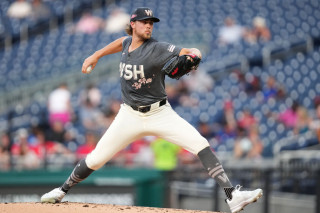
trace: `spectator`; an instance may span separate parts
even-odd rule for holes
[[[209,141],[215,136],[214,132],[210,126],[207,122],[199,122],[198,127],[198,129],[199,133]]]
[[[266,20],[263,18],[258,16],[253,19],[253,25],[252,29],[247,32],[245,38],[246,36],[246,40],[250,43],[265,42],[270,40],[271,38],[271,34],[269,29],[266,24]]]
[[[82,105],[86,104],[87,101],[89,101],[94,108],[98,108],[101,104],[101,96],[102,98],[101,92],[93,83],[89,83],[86,88],[81,92],[79,97],[80,101],[79,101],[81,106]]]
[[[278,113],[280,114],[272,113],[268,113],[277,120],[282,123],[288,128],[292,129],[296,126],[297,118],[297,111],[300,105],[299,104],[297,101],[294,101],[291,105],[291,106],[287,108],[287,109],[282,112]]]
[[[32,149],[39,159],[44,159],[46,154],[46,139],[44,131],[40,127],[36,126],[33,126],[31,130],[31,134],[29,134],[28,141],[31,151]]]
[[[101,30],[102,29],[104,24],[103,19],[102,19],[99,17],[94,16],[89,12],[87,11],[83,13],[80,19],[76,25],[72,28],[72,32],[76,33],[93,34]]]
[[[242,40],[245,33],[245,29],[241,26],[236,24],[234,19],[230,17],[227,17],[224,21],[224,26],[222,26],[219,30],[218,34],[219,38],[219,44],[224,45],[232,44],[237,43],[241,40]]]
[[[106,21],[105,28],[105,32],[109,34],[121,32],[125,30],[126,26],[129,22],[130,18],[130,15],[125,12],[124,11],[124,10],[120,8],[113,9]]]
[[[46,132],[45,137],[45,141],[46,155],[47,161],[55,166],[62,166],[66,164],[73,165],[73,164],[76,159],[75,160],[75,155],[68,148],[68,141],[66,140],[67,136],[67,132],[63,125],[63,123],[59,121],[55,121],[50,129]]]
[[[264,99],[267,100],[270,98],[283,98],[285,95],[284,89],[279,85],[278,84],[276,80],[273,76],[269,76],[267,80],[266,84],[262,91],[264,96]]]
[[[186,83],[187,82],[180,80],[182,81],[178,81],[178,84],[174,86],[177,90],[179,94],[179,104],[185,107],[194,107],[198,105],[199,101],[198,99],[191,96],[190,97],[190,92]]]
[[[130,166],[132,164],[135,166],[152,167],[153,165],[153,160],[154,158],[153,153],[150,146],[150,140],[148,137],[144,137],[135,141],[129,145],[129,149],[126,151],[125,155],[126,160],[126,164]],[[151,138],[155,138],[153,137],[151,136]]]
[[[154,154],[154,167],[157,169],[167,171],[174,170],[178,165],[178,155],[181,149],[180,147],[163,139],[159,138],[158,138],[152,142],[151,147]]]
[[[119,100],[115,99],[111,99],[107,107],[104,111],[105,118],[104,125],[108,128],[114,119],[117,114],[117,113],[120,108],[121,102]]]
[[[87,131],[85,135],[85,142],[82,146],[81,144],[76,151],[77,159],[81,159],[91,152],[95,147],[98,141],[97,137],[95,133],[90,131]]]
[[[317,136],[319,144],[320,142],[320,104],[316,104],[318,105],[315,105],[315,111],[313,116],[311,117],[315,118],[310,122],[309,128],[314,131]]]
[[[246,130],[250,130],[248,129],[252,127],[252,126],[257,125],[257,121],[248,108],[245,108],[240,115],[238,119],[238,125],[241,129],[242,128]]]
[[[219,113],[220,117],[217,118],[214,124],[214,132],[218,133],[218,139],[221,140],[220,136],[224,138],[226,135],[228,139],[230,137],[232,138],[236,135],[237,125],[232,101],[228,100],[226,100],[224,104],[223,112],[220,115]]]
[[[248,130],[248,131],[240,127],[238,129],[238,136],[236,140],[235,141],[234,150],[234,154],[235,158],[255,158],[253,159],[261,158],[261,155],[263,150],[263,146],[258,133],[258,129],[257,126],[251,126]]]
[[[166,88],[167,97],[169,102],[172,107],[173,108],[174,108],[180,105],[179,101],[180,97],[179,90],[178,92],[177,88],[175,84],[168,84],[170,83],[167,84],[165,90]]]
[[[103,114],[99,109],[94,107],[92,103],[91,103],[89,99],[87,99],[86,102],[81,105],[79,111],[79,117],[81,125],[85,128],[86,131],[98,131],[102,133],[102,131],[105,131],[105,126],[103,118]]]
[[[9,170],[10,168],[10,138],[8,133],[1,133],[0,136],[0,171],[5,170]]]
[[[46,141],[56,142],[62,144],[64,143],[65,139],[65,137],[66,131],[62,122],[57,120],[53,122],[51,127],[46,133]]]
[[[297,118],[296,125],[295,123],[294,129],[294,133],[297,134],[301,134],[307,132],[309,129],[311,121],[311,119],[306,108],[302,106],[299,106],[296,112]]]
[[[30,17],[32,14],[32,7],[30,3],[28,1],[24,0],[17,0],[11,4],[8,9],[7,14],[10,18],[15,18],[22,19]]]
[[[78,131],[77,129],[72,127],[73,126],[68,126],[68,128],[66,130],[64,137],[64,145],[71,153],[75,153],[79,145],[78,138],[77,140]]]
[[[248,157],[253,158],[260,158],[262,157],[263,147],[264,149],[262,141],[259,135],[259,129],[258,125],[255,125],[250,128],[249,127],[249,132],[248,134],[249,138],[252,143],[252,148],[249,153],[248,156]]]
[[[320,95],[317,95],[314,99],[314,101],[313,99],[315,110],[318,106],[319,104],[320,106]]]
[[[214,143],[213,148],[215,148],[219,144],[225,144],[227,141],[236,139],[237,134],[237,122],[236,122],[234,110],[232,101],[228,100],[226,100],[224,104],[223,112],[219,113],[219,117],[218,117],[213,125],[214,128],[215,138],[218,141],[211,141]]]
[[[43,0],[33,0],[32,3],[32,14],[31,16],[33,20],[38,21],[42,21],[46,20],[50,17],[51,13],[50,9],[41,1]]]
[[[214,81],[212,77],[204,70],[198,69],[199,70],[191,71],[188,77],[186,78],[182,78],[183,82],[184,80],[189,92],[206,92],[210,91],[213,87],[214,85]]]
[[[61,121],[63,125],[71,121],[72,114],[71,101],[71,94],[66,84],[62,83],[58,88],[54,90],[49,94],[48,103],[49,122],[51,126],[57,121]]]
[[[245,79],[245,90],[247,94],[252,94],[250,95],[257,93],[255,92],[261,91],[261,84],[260,79],[256,76],[248,72],[247,74],[246,72]]]
[[[28,139],[28,131],[25,129],[19,129],[15,138],[13,146],[11,148],[11,152],[13,157],[13,161],[16,169],[20,170],[25,169],[36,169],[40,167],[40,160],[37,156],[35,152],[31,149],[27,139]]]

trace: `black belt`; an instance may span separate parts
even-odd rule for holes
[[[148,112],[152,109],[151,108],[152,105],[156,105],[156,107],[159,107],[165,105],[167,103],[167,99],[164,99],[158,102],[156,102],[150,105],[144,106],[131,106],[131,108],[137,111],[144,113]]]

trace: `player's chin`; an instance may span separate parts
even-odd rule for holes
[[[151,33],[147,33],[149,34],[145,34],[144,37],[146,39],[150,39],[152,35]]]

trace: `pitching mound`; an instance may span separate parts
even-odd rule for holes
[[[185,210],[177,209],[161,208],[145,207],[127,206],[113,205],[99,204],[83,203],[79,203],[61,202],[63,203],[55,204],[29,203],[0,203],[0,213],[39,213],[37,212],[45,213],[68,213],[72,212],[81,213],[121,213],[177,213],[213,213],[213,212],[194,210]]]

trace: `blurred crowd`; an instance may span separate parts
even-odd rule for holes
[[[69,90],[67,84],[63,83],[48,95],[45,119],[30,128],[22,128],[13,133],[5,132],[1,133],[0,146],[0,170],[18,169],[61,168],[74,165],[78,160],[83,158],[94,149],[99,139],[114,119],[120,107],[121,101],[116,99],[110,99],[107,104],[103,103],[101,91],[95,84],[90,83],[77,95],[77,107],[72,106],[71,99],[73,95]],[[209,142],[214,152],[219,145],[231,142],[233,147],[229,154],[231,158],[242,159],[262,159],[264,146],[259,133],[259,118],[255,117],[248,107],[243,107],[240,113],[236,113],[232,99],[225,99],[222,111],[212,120],[200,120],[196,126],[199,131]],[[181,165],[200,166],[196,158],[185,150],[162,139],[151,136],[136,140],[115,156],[108,164],[127,167],[138,166],[152,167],[164,170],[171,170]],[[173,108],[180,106],[190,108],[198,108],[199,100],[190,95],[194,92],[206,93],[212,90],[215,84],[214,80],[203,70],[191,72],[189,76],[176,81],[169,81],[166,88],[169,101]],[[297,135],[308,131],[315,131],[320,141],[320,95],[314,99],[314,109],[310,111],[295,101],[286,109],[280,112],[265,112],[264,116],[271,118],[284,125],[286,129],[291,130]],[[280,100],[287,97],[285,89],[270,75],[266,81],[262,81],[257,75],[249,77],[238,71],[234,71],[232,75],[237,77],[238,87],[250,96],[258,92],[264,94],[260,102],[265,102],[271,99]]]
[[[218,38],[218,43],[221,45],[231,45],[237,43],[238,43],[242,40],[243,40],[251,44],[253,44],[259,42],[266,42],[270,40],[271,38],[271,33],[267,25],[266,21],[263,17],[257,16],[252,21],[252,26],[247,27],[237,24],[235,19],[231,17],[226,17],[224,21],[224,25],[220,27],[218,34],[219,40]]]
[[[81,91],[77,98],[77,106],[72,105],[71,100],[73,95],[66,84],[62,83],[59,87],[52,91],[48,97],[44,116],[38,123],[27,128],[21,128],[14,132],[0,132],[0,170],[21,169],[58,168],[71,167],[94,149],[99,139],[108,128],[120,108],[121,100],[115,99],[103,100],[102,93],[97,85],[91,83]],[[226,96],[222,109],[214,119],[200,119],[195,126],[199,131],[209,142],[214,151],[219,151],[218,147],[222,144],[231,143],[230,157],[238,159],[258,159],[263,158],[264,145],[260,135],[260,118],[256,116],[250,111],[250,107],[244,106],[241,111],[236,113],[232,98]],[[195,157],[183,149],[160,138],[150,136],[135,141],[115,156],[108,164],[128,167],[133,166],[142,166],[153,167],[164,170],[171,170],[181,165],[199,166],[198,161]],[[320,142],[320,96],[316,96],[313,101],[314,109],[306,109],[298,100],[293,100],[288,108],[281,111],[271,111],[263,112],[263,116],[267,117],[281,124],[296,135],[314,130]],[[195,93],[205,93],[213,90],[215,82],[200,66],[200,70],[191,72],[189,76],[183,78],[178,81],[169,81],[166,87],[169,102],[173,108],[181,106],[185,108],[198,108],[200,100],[191,95]],[[233,17],[226,17],[218,33],[218,44],[223,46],[230,45],[243,41],[251,44],[269,41],[272,36],[264,18],[257,15],[252,21],[252,26],[248,27],[239,25]],[[109,34],[123,31],[130,18],[129,14],[120,8],[115,8],[106,19],[94,15],[89,11],[84,11],[78,21],[69,26],[68,33],[76,33],[93,34],[99,31],[103,31]],[[259,92],[262,94],[260,105],[272,99],[276,101],[288,98],[286,89],[272,75],[263,81],[259,76],[234,70],[233,74],[237,80],[237,87],[247,95],[252,96]],[[42,0],[15,0],[8,9],[7,16],[13,19],[43,20],[49,18],[52,12]]]
[[[92,34],[97,32],[102,31],[108,34],[122,32],[125,28],[129,21],[130,15],[125,11],[121,8],[114,7],[111,11],[108,17],[104,19],[100,16],[92,14],[91,10],[87,9],[81,10],[81,14],[79,18],[77,17],[69,17],[76,20],[69,28],[69,33],[75,33]],[[57,16],[51,7],[46,2],[50,0],[14,0],[9,6],[6,14],[9,19],[18,21],[18,23],[23,23],[19,21],[25,21],[29,24],[31,28],[39,24],[44,23]]]
[[[266,22],[265,18],[258,16],[253,18],[251,26],[242,26],[236,23],[236,20],[231,16],[225,18],[224,25],[220,27],[218,34],[218,43],[221,45],[227,45],[237,43],[244,39],[247,43],[268,42],[271,38],[271,34]],[[94,14],[89,10],[84,10],[78,21],[71,26],[69,30],[70,33],[77,33],[92,34],[102,30],[108,34],[120,32],[124,30],[130,19],[130,15],[121,8],[114,8],[106,19]],[[7,11],[7,16],[12,19],[16,19],[21,20],[26,19],[35,22],[40,22],[48,19],[53,16],[53,13],[44,0],[16,0],[11,3]]]
[[[39,21],[47,19],[52,15],[52,13],[49,7],[41,0],[34,0],[30,1],[24,0],[17,0],[13,2],[12,2],[8,9],[7,13],[8,17],[16,19],[29,19],[35,21]]]

